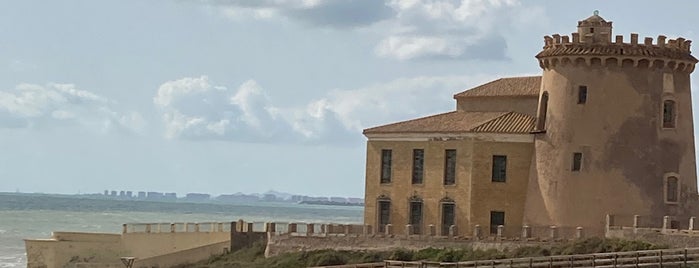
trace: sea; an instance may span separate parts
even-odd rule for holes
[[[26,257],[23,239],[45,239],[50,237],[52,231],[104,232],[111,233],[121,233],[123,223],[148,223],[197,222],[229,222],[241,219],[250,222],[307,222],[330,223],[361,223],[363,215],[363,207],[343,206],[309,205],[290,203],[264,202],[234,203],[229,204],[137,201],[127,200],[109,200],[78,196],[33,194],[0,193],[0,268],[26,267]]]

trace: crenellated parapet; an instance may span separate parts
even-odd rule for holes
[[[560,64],[586,64],[590,66],[594,64],[605,65],[629,66],[645,68],[669,68],[676,71],[692,73],[698,60],[690,54],[691,41],[683,38],[671,39],[661,35],[654,39],[650,37],[644,38],[640,44],[638,34],[632,33],[630,37],[630,42],[624,42],[623,35],[617,35],[613,41],[609,38],[600,38],[605,41],[592,40],[590,35],[582,35],[573,32],[570,36],[562,36],[558,34],[544,37],[544,48],[536,57],[539,61],[541,68],[547,69]]]

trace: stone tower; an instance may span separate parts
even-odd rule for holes
[[[612,41],[612,23],[605,20],[596,13],[592,16],[578,23],[578,31],[570,36],[553,35],[544,37],[544,49],[536,56],[543,71],[535,137],[535,153],[532,165],[525,211],[525,223],[535,225],[582,226],[594,233],[603,232],[606,214],[615,215],[614,219],[630,225],[633,215],[639,215],[656,224],[666,215],[673,216],[673,225],[680,224],[686,227],[686,220],[694,211],[697,198],[697,190],[690,82],[690,75],[698,61],[690,53],[690,41],[680,38],[667,40],[665,36],[647,37],[639,43],[638,34],[631,34],[628,43],[619,34]]]

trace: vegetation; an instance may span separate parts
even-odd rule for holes
[[[553,246],[531,246],[502,251],[494,250],[478,250],[467,247],[446,249],[428,248],[417,250],[398,249],[386,251],[348,251],[320,250],[304,252],[289,253],[269,258],[264,258],[265,244],[257,243],[250,247],[225,255],[213,257],[207,261],[182,267],[216,268],[221,267],[258,267],[262,268],[277,267],[305,267],[314,266],[337,265],[357,263],[379,262],[387,259],[408,261],[415,260],[423,260],[453,262],[460,261],[496,259],[561,255],[598,253],[641,250],[660,249],[668,248],[667,246],[650,244],[646,242],[599,238],[587,238]]]

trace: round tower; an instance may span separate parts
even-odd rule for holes
[[[581,226],[594,233],[603,232],[607,213],[613,215],[619,225],[631,226],[633,215],[641,215],[648,224],[657,224],[665,216],[672,216],[672,225],[681,224],[685,228],[697,202],[697,190],[690,82],[690,75],[698,61],[690,53],[690,41],[682,38],[667,40],[665,36],[647,37],[639,44],[638,34],[631,34],[628,43],[619,35],[612,41],[612,23],[605,20],[596,13],[592,16],[578,23],[578,31],[570,36],[553,35],[544,37],[544,49],[536,56],[543,71],[535,141],[535,154],[532,166],[524,223],[535,225],[556,225],[564,227]]]

